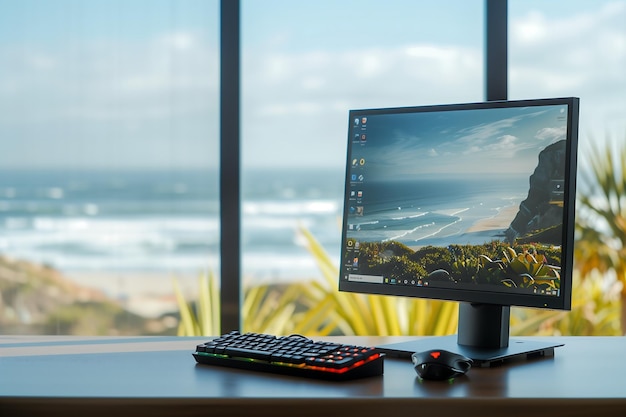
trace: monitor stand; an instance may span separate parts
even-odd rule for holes
[[[461,303],[459,307],[458,335],[435,337],[427,337],[410,341],[377,346],[382,351],[391,357],[410,358],[413,353],[434,349],[445,350],[465,355],[474,361],[474,366],[487,367],[514,360],[524,360],[536,357],[549,357],[554,356],[554,348],[564,344],[532,340],[509,339],[509,329],[510,307],[497,305]]]

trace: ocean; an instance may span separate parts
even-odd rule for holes
[[[51,266],[69,275],[92,274],[129,274],[162,276],[193,275],[210,271],[219,274],[219,193],[217,172],[211,171],[28,171],[5,171],[0,172],[0,254]],[[340,218],[343,190],[343,171],[300,171],[258,170],[244,174],[242,182],[242,270],[246,280],[288,280],[319,276],[315,263],[298,239],[297,227],[307,227],[327,249],[334,260],[339,258]]]
[[[0,254],[51,266],[71,276],[83,274],[110,274],[170,276],[192,276],[211,271],[219,274],[219,210],[217,173],[209,171],[1,171],[0,176]],[[297,231],[300,226],[312,232],[338,265],[343,204],[343,170],[304,170],[257,170],[244,173],[242,183],[242,274],[247,282],[285,281],[321,277],[316,264],[301,242]],[[373,239],[396,239],[411,246],[437,243],[453,234],[460,236],[478,220],[493,217],[505,206],[519,203],[527,193],[528,178],[511,179],[499,177],[470,182],[466,179],[440,179],[424,182],[400,182],[393,184],[365,184],[363,190],[369,202],[363,216],[358,219],[359,227]]]
[[[353,229],[350,236],[362,241],[398,241],[410,247],[433,245],[466,244],[481,244],[501,237],[502,230],[509,226],[500,225],[499,231],[492,227],[475,227],[489,219],[494,219],[505,211],[514,214],[519,204],[528,195],[529,179],[528,175],[466,175],[461,177],[446,175],[433,175],[428,178],[392,180],[381,182],[366,181],[356,186],[363,199],[363,206],[357,210],[361,214],[350,218]]]

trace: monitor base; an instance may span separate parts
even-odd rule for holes
[[[410,359],[411,355],[415,352],[424,351],[434,349],[439,349],[462,354],[472,359],[475,367],[491,367],[506,362],[516,360],[525,360],[537,357],[550,357],[554,356],[554,348],[564,345],[561,343],[551,343],[543,341],[512,339],[509,342],[509,346],[498,348],[479,348],[468,346],[458,344],[456,335],[451,336],[431,337],[426,337],[410,341],[377,346],[377,348],[391,357]]]

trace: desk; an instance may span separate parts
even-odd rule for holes
[[[24,415],[118,417],[125,415],[166,416],[313,416],[385,417],[418,416],[534,416],[626,416],[626,337],[567,337],[557,338],[566,345],[555,349],[555,356],[490,368],[475,368],[452,383],[418,380],[410,362],[386,358],[384,376],[337,383],[200,365],[196,365],[191,353],[196,344],[209,338],[137,337],[0,336],[0,416],[7,417]],[[324,339],[367,345],[404,341],[408,338],[348,337],[329,337]]]

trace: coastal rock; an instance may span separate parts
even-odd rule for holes
[[[544,243],[560,243],[561,227],[563,212],[564,181],[566,142],[562,140],[549,145],[539,154],[537,166],[529,180],[529,191],[526,199],[522,201],[517,214],[505,233],[507,241],[512,243],[521,239],[528,241],[540,241]]]

